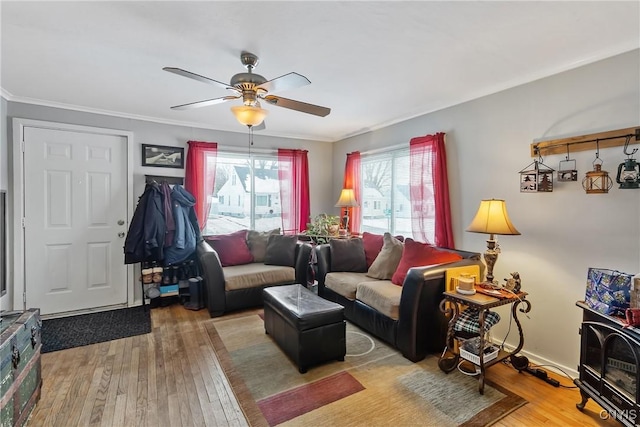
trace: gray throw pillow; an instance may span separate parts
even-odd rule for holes
[[[295,267],[295,254],[297,242],[297,236],[291,235],[269,235],[265,256],[264,264]]]
[[[401,260],[403,251],[403,243],[394,237],[389,233],[384,233],[383,240],[383,247],[371,265],[366,275],[373,278],[385,280],[390,280],[395,272]]]
[[[273,230],[264,232],[260,232],[253,230],[249,230],[247,236],[247,244],[255,262],[264,262],[265,258],[269,235],[280,235],[280,228],[278,228]]]
[[[342,272],[367,272],[367,267],[363,241],[361,238],[352,238],[348,239],[330,239],[331,257],[331,271]]]

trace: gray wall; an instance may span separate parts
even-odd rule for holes
[[[528,319],[522,316],[525,333],[525,351],[540,362],[551,361],[573,370],[578,364],[580,311],[574,303],[584,298],[587,269],[591,267],[609,268],[635,274],[640,272],[640,191],[614,188],[608,194],[586,195],[580,182],[555,183],[553,193],[519,193],[519,171],[532,162],[530,144],[536,141],[624,128],[640,125],[640,50],[625,54],[397,124],[383,129],[334,143],[333,160],[337,172],[344,167],[346,153],[356,150],[364,151],[409,141],[413,137],[442,131],[446,133],[447,156],[455,240],[458,248],[483,252],[486,247],[486,235],[465,232],[482,198],[504,198],[511,218],[522,235],[518,236],[498,236],[502,251],[494,271],[496,279],[501,280],[517,270],[533,307]],[[626,157],[620,147],[600,150],[603,167],[615,178],[618,164]],[[594,152],[583,151],[572,155],[577,161],[580,181],[586,172],[593,169]],[[493,338],[503,341],[509,324],[509,311],[499,309],[503,320],[492,332]],[[546,164],[556,170],[564,155],[544,157]],[[336,172],[333,184],[334,199],[338,196],[343,177]],[[506,343],[514,343],[519,335],[513,326]]]

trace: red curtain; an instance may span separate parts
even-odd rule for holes
[[[357,203],[362,203],[361,191],[361,153],[356,151],[357,152],[348,153],[345,168],[344,180],[343,185],[343,189],[353,189]],[[353,234],[359,234],[361,222],[361,206],[346,208],[349,209],[349,232]]]
[[[287,149],[278,149],[278,170],[280,185],[280,192],[282,224],[283,234],[297,234],[306,229],[310,214],[309,187],[309,176],[307,150]]]
[[[415,238],[446,248],[454,248],[454,242],[450,209],[444,133],[414,138],[410,140],[410,196],[412,212],[412,231]]]
[[[201,230],[205,229],[210,206],[210,198],[213,194],[215,180],[217,151],[217,143],[196,141],[188,141],[188,149],[185,170],[185,189],[191,193],[196,199],[195,210]]]

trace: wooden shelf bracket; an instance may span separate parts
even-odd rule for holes
[[[574,152],[581,151],[596,151],[596,141],[600,149],[620,146],[624,146],[627,138],[631,138],[630,143],[635,144],[640,143],[640,126],[628,128],[578,136],[532,143],[531,146],[531,157],[558,154],[567,154],[568,151]]]

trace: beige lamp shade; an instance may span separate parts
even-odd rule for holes
[[[334,207],[355,207],[359,205],[355,197],[354,189],[342,189],[339,199],[336,203]]]
[[[249,126],[256,126],[262,123],[269,111],[258,107],[244,105],[242,106],[237,106],[231,107],[231,111],[239,122],[244,125]]]
[[[498,199],[490,199],[488,200],[482,200],[475,216],[471,223],[465,231],[489,234],[510,235],[518,235],[522,234],[512,225],[506,207],[505,201]]]

